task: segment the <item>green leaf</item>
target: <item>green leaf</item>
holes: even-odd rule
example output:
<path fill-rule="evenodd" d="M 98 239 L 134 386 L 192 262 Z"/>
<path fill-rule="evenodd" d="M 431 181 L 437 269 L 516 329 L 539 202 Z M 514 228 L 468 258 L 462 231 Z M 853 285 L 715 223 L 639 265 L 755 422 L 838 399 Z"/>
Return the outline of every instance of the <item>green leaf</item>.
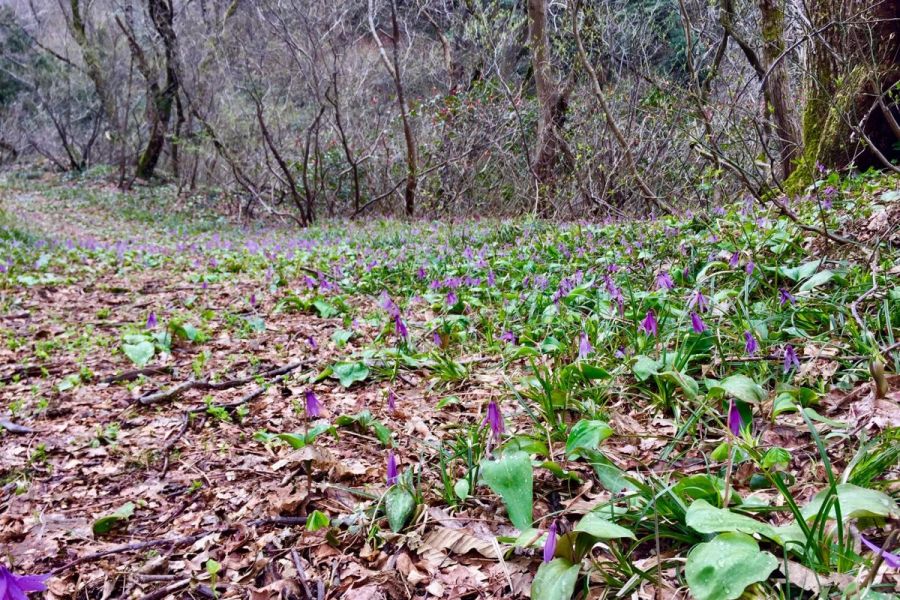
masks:
<path fill-rule="evenodd" d="M 564 558 L 556 558 L 550 562 L 541 564 L 534 578 L 531 589 L 531 600 L 570 600 L 573 594 L 579 573 L 579 565 L 573 564 Z"/>
<path fill-rule="evenodd" d="M 605 422 L 598 420 L 579 420 L 572 428 L 568 436 L 566 443 L 566 454 L 571 458 L 577 457 L 577 451 L 581 449 L 596 450 L 600 444 L 614 433 L 611 427 Z"/>
<path fill-rule="evenodd" d="M 575 528 L 576 532 L 583 532 L 595 538 L 604 540 L 626 538 L 635 539 L 634 534 L 629 530 L 603 518 L 598 512 L 589 512 L 581 519 Z"/>
<path fill-rule="evenodd" d="M 710 389 L 711 392 L 713 389 L 722 390 L 725 394 L 737 399 L 751 404 L 755 404 L 763 401 L 766 397 L 766 393 L 761 386 L 760 386 L 750 378 L 741 374 L 735 374 L 719 382 Z"/>
<path fill-rule="evenodd" d="M 531 527 L 532 523 L 533 489 L 533 473 L 531 461 L 527 453 L 519 451 L 505 453 L 497 460 L 481 461 L 481 475 L 485 483 L 495 492 L 501 496 L 506 506 L 511 521 L 515 527 L 521 531 Z"/>
<path fill-rule="evenodd" d="M 834 271 L 828 270 L 817 273 L 802 284 L 799 289 L 800 292 L 805 292 L 825 284 L 831 280 L 835 275 Z"/>
<path fill-rule="evenodd" d="M 688 502 L 702 499 L 715 506 L 721 505 L 724 499 L 725 484 L 723 480 L 712 475 L 702 474 L 699 474 L 683 478 L 676 483 L 672 490 L 687 503 Z"/>
<path fill-rule="evenodd" d="M 470 491 L 470 485 L 468 479 L 458 479 L 454 486 L 454 492 L 461 501 L 465 501 L 469 497 Z"/>
<path fill-rule="evenodd" d="M 640 355 L 635 357 L 632 369 L 636 377 L 641 381 L 645 381 L 659 372 L 660 364 L 659 362 L 645 355 Z"/>
<path fill-rule="evenodd" d="M 837 489 L 837 498 L 840 504 L 840 513 L 843 520 L 864 517 L 900 517 L 897 503 L 888 495 L 878 491 L 860 487 L 852 484 L 838 484 Z M 814 497 L 812 501 L 801 510 L 801 514 L 808 520 L 814 517 L 821 511 L 825 496 L 829 490 L 823 490 Z M 834 519 L 836 515 L 835 508 L 832 504 L 828 518 Z"/>
<path fill-rule="evenodd" d="M 127 357 L 138 367 L 141 368 L 147 365 L 154 355 L 155 351 L 154 345 L 148 341 L 142 341 L 135 344 L 123 344 L 122 348 Z"/>
<path fill-rule="evenodd" d="M 339 309 L 334 306 L 333 305 L 322 300 L 317 300 L 312 303 L 312 305 L 318 313 L 320 317 L 325 318 L 330 318 L 340 313 Z"/>
<path fill-rule="evenodd" d="M 741 596 L 748 585 L 766 580 L 778 565 L 778 560 L 768 552 L 760 552 L 757 542 L 749 535 L 742 533 L 722 533 L 709 542 L 700 544 L 693 548 L 688 556 L 685 568 L 685 575 L 692 594 L 698 600 L 735 600 Z"/>
<path fill-rule="evenodd" d="M 388 490 L 385 496 L 385 509 L 391 530 L 396 533 L 401 531 L 413 514 L 416 505 L 415 500 L 411 493 L 405 488 L 396 484 Z"/>
<path fill-rule="evenodd" d="M 791 454 L 785 449 L 778 446 L 768 449 L 761 462 L 761 468 L 768 470 L 776 466 L 780 466 L 785 469 L 789 465 L 791 458 Z"/>
<path fill-rule="evenodd" d="M 317 531 L 330 526 L 330 519 L 327 515 L 318 510 L 314 510 L 308 515 L 306 527 L 308 531 Z"/>
<path fill-rule="evenodd" d="M 582 362 L 578 364 L 581 373 L 584 378 L 588 380 L 597 380 L 610 378 L 610 373 L 601 367 L 591 364 Z"/>
<path fill-rule="evenodd" d="M 692 503 L 687 511 L 685 519 L 687 526 L 700 533 L 708 534 L 712 533 L 737 532 L 748 534 L 759 534 L 778 542 L 782 540 L 771 525 L 756 520 L 748 516 L 737 514 L 727 509 L 717 508 L 701 498 Z"/>
<path fill-rule="evenodd" d="M 821 261 L 815 260 L 803 264 L 796 267 L 783 267 L 779 268 L 780 273 L 784 276 L 789 278 L 794 281 L 799 281 L 812 276 L 816 272 L 820 265 Z"/>
<path fill-rule="evenodd" d="M 337 347 L 343 347 L 351 339 L 355 332 L 351 331 L 342 329 L 336 329 L 332 334 L 331 338 Z"/>
<path fill-rule="evenodd" d="M 333 375 L 337 377 L 341 385 L 348 389 L 353 383 L 363 381 L 369 376 L 369 369 L 364 363 L 358 362 L 341 362 L 332 366 Z"/>
<path fill-rule="evenodd" d="M 99 518 L 93 523 L 92 530 L 95 535 L 104 535 L 133 515 L 135 507 L 134 503 L 128 502 L 121 506 L 114 512 Z"/>
<path fill-rule="evenodd" d="M 679 386 L 690 401 L 696 398 L 699 392 L 699 384 L 691 377 L 679 371 L 666 371 L 660 374 L 661 378 L 672 382 Z"/>

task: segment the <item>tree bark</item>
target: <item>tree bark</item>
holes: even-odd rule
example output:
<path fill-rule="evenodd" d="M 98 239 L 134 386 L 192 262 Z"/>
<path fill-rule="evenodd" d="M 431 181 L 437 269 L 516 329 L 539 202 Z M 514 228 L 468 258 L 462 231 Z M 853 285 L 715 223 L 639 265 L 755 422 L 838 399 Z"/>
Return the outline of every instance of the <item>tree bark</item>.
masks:
<path fill-rule="evenodd" d="M 547 0 L 527 0 L 527 9 L 529 27 L 528 31 L 536 91 L 539 107 L 539 114 L 536 151 L 532 168 L 539 185 L 543 187 L 538 193 L 540 198 L 546 199 L 552 190 L 556 177 L 557 167 L 562 146 L 561 131 L 565 121 L 568 104 L 568 91 L 561 88 L 555 77 L 550 58 L 549 37 L 547 29 Z M 539 212 L 545 213 L 548 208 L 546 201 L 542 201 Z"/>
<path fill-rule="evenodd" d="M 179 87 L 177 72 L 177 41 L 174 29 L 174 11 L 170 0 L 147 0 L 147 7 L 155 29 L 163 41 L 165 61 L 165 78 L 164 83 L 161 87 L 156 77 L 148 78 L 148 92 L 146 116 L 149 132 L 148 141 L 138 160 L 136 176 L 147 180 L 153 176 L 164 147 L 165 139 Z"/>
<path fill-rule="evenodd" d="M 796 159 L 802 148 L 802 142 L 798 125 L 798 119 L 795 109 L 796 101 L 791 89 L 787 62 L 780 59 L 785 49 L 785 0 L 759 0 L 763 44 L 762 53 L 763 59 L 768 75 L 764 82 L 764 93 L 768 109 L 771 113 L 780 154 L 781 179 L 787 179 L 794 170 Z"/>

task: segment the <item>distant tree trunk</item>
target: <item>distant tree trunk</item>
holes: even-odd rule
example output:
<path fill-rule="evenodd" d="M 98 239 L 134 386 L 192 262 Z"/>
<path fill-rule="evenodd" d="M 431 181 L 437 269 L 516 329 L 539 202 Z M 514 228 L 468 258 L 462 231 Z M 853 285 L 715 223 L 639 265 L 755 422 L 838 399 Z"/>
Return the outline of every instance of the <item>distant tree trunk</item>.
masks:
<path fill-rule="evenodd" d="M 789 189 L 797 190 L 814 179 L 818 165 L 828 168 L 845 168 L 852 162 L 862 169 L 871 166 L 885 166 L 886 156 L 896 158 L 896 138 L 887 124 L 896 120 L 898 113 L 897 102 L 885 97 L 900 81 L 900 0 L 819 0 L 811 4 L 809 17 L 813 39 L 808 52 L 808 66 L 807 97 L 803 115 L 803 155 L 788 185 Z M 886 110 L 875 110 L 876 106 L 886 102 Z"/>
<path fill-rule="evenodd" d="M 170 0 L 147 0 L 147 7 L 152 21 L 164 44 L 165 66 L 165 79 L 162 88 L 155 76 L 148 79 L 148 92 L 146 116 L 149 132 L 148 141 L 138 160 L 136 176 L 147 180 L 152 177 L 162 153 L 173 107 L 178 93 L 177 60 L 177 43 L 173 25 L 174 21 L 174 11 Z"/>
<path fill-rule="evenodd" d="M 103 72 L 99 46 L 94 44 L 89 40 L 86 25 L 81 11 L 80 0 L 70 0 L 71 21 L 67 23 L 74 38 L 80 50 L 85 66 L 85 70 L 93 85 L 106 118 L 111 128 L 118 128 L 118 115 L 116 107 L 115 97 L 110 90 Z"/>
<path fill-rule="evenodd" d="M 797 115 L 795 109 L 796 101 L 791 89 L 787 62 L 781 56 L 785 49 L 785 0 L 759 0 L 763 45 L 762 54 L 765 67 L 769 72 L 764 84 L 764 91 L 767 107 L 771 112 L 779 147 L 781 175 L 782 179 L 787 179 L 794 170 L 796 159 L 802 147 Z"/>
<path fill-rule="evenodd" d="M 560 155 L 563 145 L 561 131 L 564 124 L 568 105 L 568 91 L 562 89 L 554 76 L 550 58 L 549 38 L 547 28 L 547 0 L 527 0 L 527 9 L 529 25 L 529 41 L 531 48 L 533 69 L 539 109 L 539 114 L 536 151 L 532 168 L 539 184 L 545 188 L 538 192 L 546 198 L 553 187 Z M 544 201 L 539 211 L 544 212 L 549 208 Z"/>
<path fill-rule="evenodd" d="M 374 21 L 374 9 L 373 0 L 369 0 L 369 21 L 371 32 L 378 47 L 382 61 L 394 82 L 406 146 L 407 166 L 407 174 L 404 192 L 405 210 L 407 216 L 413 217 L 415 208 L 415 199 L 418 180 L 417 171 L 417 157 L 415 141 L 406 104 L 400 68 L 399 53 L 400 35 L 396 11 L 396 0 L 389 0 L 391 11 L 392 35 L 392 59 L 388 58 Z"/>

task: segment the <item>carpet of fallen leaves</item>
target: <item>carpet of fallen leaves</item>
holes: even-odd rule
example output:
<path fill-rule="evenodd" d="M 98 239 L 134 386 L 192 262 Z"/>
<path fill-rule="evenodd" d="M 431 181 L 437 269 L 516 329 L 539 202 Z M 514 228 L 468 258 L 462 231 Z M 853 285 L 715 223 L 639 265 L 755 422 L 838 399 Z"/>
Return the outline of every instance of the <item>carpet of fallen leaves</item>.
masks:
<path fill-rule="evenodd" d="M 271 449 L 253 439 L 255 431 L 302 431 L 307 421 L 294 405 L 302 400 L 310 375 L 353 349 L 368 345 L 378 332 L 361 323 L 349 349 L 336 349 L 329 337 L 341 320 L 273 312 L 274 298 L 265 297 L 252 309 L 265 318 L 265 331 L 247 338 L 235 337 L 213 317 L 208 326 L 213 336 L 202 348 L 183 343 L 140 375 L 115 344 L 122 326 L 142 322 L 149 312 L 165 313 L 199 292 L 183 273 L 150 268 L 122 279 L 102 267 L 76 284 L 24 287 L 13 291 L 19 312 L 0 315 L 0 328 L 28 342 L 17 349 L 0 348 L 0 407 L 23 401 L 25 417 L 4 416 L 12 430 L 0 433 L 0 474 L 10 483 L 0 489 L 0 555 L 12 556 L 20 572 L 56 572 L 49 582 L 49 598 L 271 597 L 368 599 L 391 598 L 525 598 L 540 558 L 537 552 L 500 546 L 495 537 L 513 531 L 498 499 L 484 489 L 461 510 L 447 510 L 438 490 L 425 488 L 426 505 L 403 534 L 379 533 L 386 542 L 377 548 L 356 523 L 384 490 L 385 451 L 369 433 L 343 430 L 338 438 L 326 435 L 301 450 Z M 396 384 L 398 411 L 387 413 L 385 382 L 365 383 L 345 390 L 329 379 L 314 385 L 326 419 L 367 410 L 395 430 L 401 467 L 420 464 L 438 482 L 438 466 L 421 442 L 446 438 L 461 423 L 479 423 L 490 398 L 504 395 L 503 376 L 516 379 L 524 365 L 505 366 L 488 356 L 468 356 L 470 376 L 450 391 L 461 401 L 437 411 L 426 372 L 403 374 Z M 707 444 L 692 442 L 675 463 L 658 461 L 659 450 L 677 435 L 673 422 L 624 398 L 610 406 L 615 436 L 606 443 L 607 454 L 624 470 L 702 472 L 709 468 L 704 455 L 722 439 L 713 433 Z M 759 424 L 762 442 L 790 450 L 798 498 L 809 499 L 826 478 L 814 443 L 799 415 Z M 867 383 L 848 394 L 835 391 L 824 401 L 822 415 L 873 433 L 899 424 L 900 378 L 893 377 L 889 397 L 878 401 Z M 584 483 L 568 484 L 540 469 L 535 474 L 535 517 L 563 509 L 570 518 L 586 512 L 606 495 L 587 465 L 557 458 Z M 300 360 L 301 367 L 263 387 L 256 380 L 227 390 L 192 390 L 175 399 L 144 407 L 137 399 L 192 379 L 192 363 L 204 349 L 210 353 L 205 369 L 227 379 L 245 377 Z M 92 232 L 90 215 L 77 221 L 42 206 L 39 194 L 4 201 L 33 229 L 101 236 L 135 227 L 104 216 Z M 202 291 L 206 305 L 216 313 L 241 305 L 260 283 L 237 274 Z M 92 533 L 92 523 L 127 502 L 134 503 L 134 516 L 104 536 Z M 218 418 L 207 410 L 210 404 L 227 407 L 252 395 L 243 418 Z M 71 341 L 80 334 L 86 343 L 72 344 L 42 360 L 34 358 L 41 341 Z M 687 597 L 672 578 L 660 591 L 645 584 L 639 597 Z M 330 514 L 333 528 L 311 532 L 303 524 L 313 509 Z M 85 366 L 94 374 L 88 382 L 60 392 L 59 382 Z M 833 367 L 827 355 L 803 362 L 808 377 Z M 839 443 L 828 446 L 838 472 L 853 455 Z M 734 473 L 736 489 L 747 489 L 751 471 Z M 655 564 L 650 547 L 634 564 Z M 210 558 L 222 566 L 214 579 L 207 568 Z M 48 402 L 38 412 L 31 405 L 37 397 Z M 376 303 L 377 298 L 356 298 L 360 306 Z M 108 318 L 96 319 L 100 308 L 108 308 Z M 24 491 L 15 481 L 28 479 Z"/>

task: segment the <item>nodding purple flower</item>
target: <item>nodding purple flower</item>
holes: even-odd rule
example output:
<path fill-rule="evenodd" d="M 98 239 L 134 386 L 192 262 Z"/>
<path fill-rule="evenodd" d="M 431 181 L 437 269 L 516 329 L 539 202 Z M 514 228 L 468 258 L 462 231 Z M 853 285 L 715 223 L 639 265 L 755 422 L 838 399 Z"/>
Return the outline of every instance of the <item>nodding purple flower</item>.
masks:
<path fill-rule="evenodd" d="M 707 328 L 701 317 L 697 313 L 692 311 L 690 315 L 692 327 L 695 333 L 700 333 L 704 332 Z"/>
<path fill-rule="evenodd" d="M 557 525 L 555 521 L 550 525 L 546 541 L 545 541 L 543 549 L 543 562 L 547 563 L 552 561 L 555 555 L 557 543 Z"/>
<path fill-rule="evenodd" d="M 501 334 L 500 338 L 501 340 L 511 344 L 515 344 L 517 340 L 516 336 L 511 330 L 506 330 Z"/>
<path fill-rule="evenodd" d="M 255 294 L 256 293 L 251 293 L 249 300 L 251 307 L 255 308 L 257 304 L 257 300 Z"/>
<path fill-rule="evenodd" d="M 689 303 L 690 308 L 696 307 L 697 312 L 706 312 L 707 308 L 707 301 L 700 290 L 697 290 L 692 296 Z"/>
<path fill-rule="evenodd" d="M 387 402 L 387 408 L 389 413 L 394 413 L 396 410 L 396 395 L 392 388 L 388 391 Z"/>
<path fill-rule="evenodd" d="M 620 346 L 614 353 L 614 357 L 619 358 L 617 359 L 622 359 L 626 358 L 626 355 L 624 346 Z"/>
<path fill-rule="evenodd" d="M 433 334 L 433 343 L 438 347 L 443 347 L 443 345 L 442 338 L 439 332 L 435 331 Z"/>
<path fill-rule="evenodd" d="M 146 323 L 146 329 L 155 329 L 158 325 L 158 321 L 155 312 L 151 311 L 148 316 Z"/>
<path fill-rule="evenodd" d="M 405 341 L 408 337 L 408 331 L 406 326 L 398 314 L 394 318 L 395 324 L 395 328 L 397 335 Z"/>
<path fill-rule="evenodd" d="M 745 350 L 747 354 L 751 356 L 755 354 L 758 350 L 758 345 L 757 341 L 751 332 L 749 330 L 744 332 L 745 344 Z"/>
<path fill-rule="evenodd" d="M 320 413 L 320 406 L 319 401 L 316 395 L 313 391 L 308 389 L 305 392 L 306 412 L 308 417 L 313 418 L 319 417 Z"/>
<path fill-rule="evenodd" d="M 392 300 L 386 291 L 383 291 L 380 297 L 380 305 L 391 317 L 398 318 L 400 314 L 400 310 L 396 303 Z"/>
<path fill-rule="evenodd" d="M 486 416 L 481 425 L 488 424 L 496 440 L 499 441 L 500 437 L 504 430 L 504 424 L 502 415 L 496 401 L 491 400 L 488 406 Z"/>
<path fill-rule="evenodd" d="M 25 600 L 27 592 L 41 592 L 47 589 L 45 582 L 50 576 L 49 574 L 43 575 L 25 575 L 21 576 L 13 574 L 6 566 L 0 563 L 0 600 Z"/>
<path fill-rule="evenodd" d="M 652 309 L 647 311 L 646 315 L 640 326 L 640 329 L 649 335 L 656 337 L 658 333 L 658 326 L 654 311 Z"/>
<path fill-rule="evenodd" d="M 458 301 L 458 297 L 455 292 L 451 291 L 447 294 L 446 300 L 448 308 L 451 308 L 456 305 Z"/>
<path fill-rule="evenodd" d="M 797 303 L 794 297 L 789 291 L 784 288 L 779 288 L 780 305 L 782 306 L 789 302 L 793 305 Z"/>
<path fill-rule="evenodd" d="M 864 545 L 877 554 L 882 556 L 885 563 L 890 567 L 894 569 L 900 569 L 900 555 L 884 550 L 860 534 L 860 540 Z"/>
<path fill-rule="evenodd" d="M 735 402 L 732 398 L 730 401 L 727 419 L 727 425 L 733 435 L 739 436 L 743 427 L 742 417 Z"/>
<path fill-rule="evenodd" d="M 393 450 L 389 450 L 387 460 L 387 476 L 386 478 L 388 487 L 398 484 L 398 469 L 396 459 Z"/>
<path fill-rule="evenodd" d="M 729 264 L 730 268 L 734 269 L 738 266 L 740 258 L 740 251 L 734 251 L 729 260 Z"/>
<path fill-rule="evenodd" d="M 784 372 L 786 373 L 790 372 L 794 368 L 800 368 L 800 363 L 795 350 L 792 345 L 789 344 L 784 347 Z"/>
<path fill-rule="evenodd" d="M 745 270 L 748 275 L 752 274 L 755 268 L 755 264 L 753 261 L 749 261 L 746 266 Z"/>
<path fill-rule="evenodd" d="M 318 349 L 318 345 L 316 341 L 312 336 L 308 336 L 307 338 L 307 342 L 310 347 L 313 351 Z"/>
<path fill-rule="evenodd" d="M 494 287 L 495 286 L 496 278 L 495 274 L 493 270 L 490 270 L 487 277 L 487 282 L 490 287 Z"/>
<path fill-rule="evenodd" d="M 422 266 L 420 266 L 417 271 L 417 277 L 420 279 L 425 279 L 427 275 L 425 268 Z"/>
<path fill-rule="evenodd" d="M 584 360 L 593 350 L 586 333 L 583 330 L 580 335 L 578 351 L 578 355 L 579 359 Z"/>
<path fill-rule="evenodd" d="M 666 270 L 657 275 L 656 279 L 656 283 L 657 289 L 665 289 L 669 290 L 673 289 L 675 285 L 670 274 Z"/>

